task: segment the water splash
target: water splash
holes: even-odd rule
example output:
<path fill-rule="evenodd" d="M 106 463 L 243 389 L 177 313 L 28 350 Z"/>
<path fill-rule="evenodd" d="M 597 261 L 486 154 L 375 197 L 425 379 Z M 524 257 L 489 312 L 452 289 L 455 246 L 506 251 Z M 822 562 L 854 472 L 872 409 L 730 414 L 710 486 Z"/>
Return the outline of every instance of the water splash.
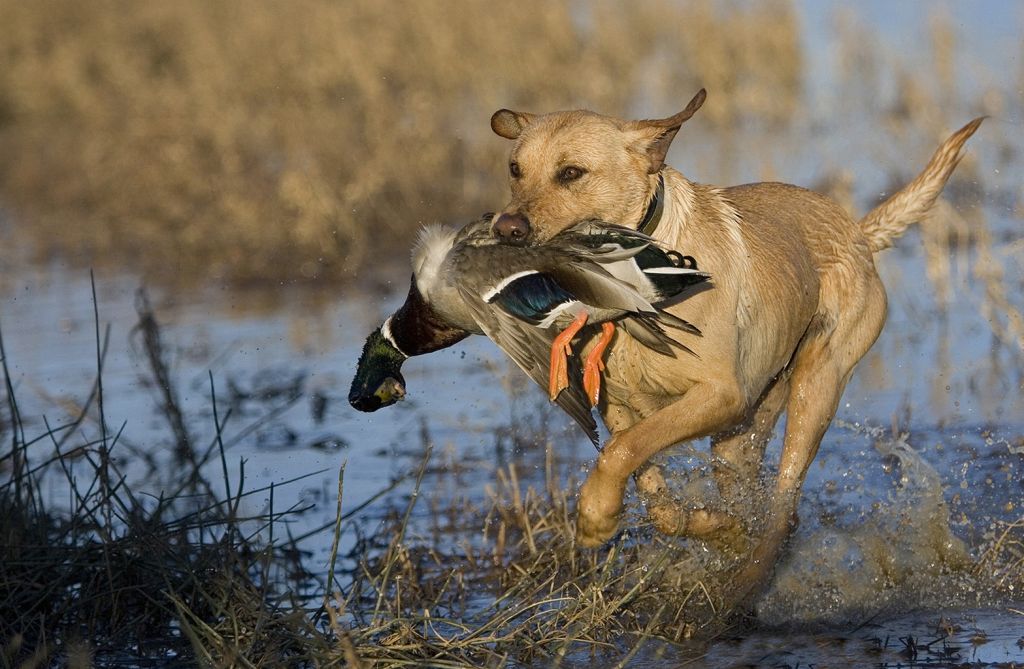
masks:
<path fill-rule="evenodd" d="M 965 542 L 954 533 L 949 506 L 944 495 L 945 486 L 939 472 L 907 442 L 906 433 L 891 439 L 875 434 L 874 445 L 882 460 L 881 472 L 888 478 L 889 490 L 883 496 L 862 495 L 863 506 L 831 526 L 818 522 L 807 522 L 794 538 L 772 584 L 758 606 L 758 617 L 768 623 L 818 622 L 831 624 L 870 619 L 877 615 L 900 610 L 976 605 L 983 591 L 972 572 L 973 563 Z"/>

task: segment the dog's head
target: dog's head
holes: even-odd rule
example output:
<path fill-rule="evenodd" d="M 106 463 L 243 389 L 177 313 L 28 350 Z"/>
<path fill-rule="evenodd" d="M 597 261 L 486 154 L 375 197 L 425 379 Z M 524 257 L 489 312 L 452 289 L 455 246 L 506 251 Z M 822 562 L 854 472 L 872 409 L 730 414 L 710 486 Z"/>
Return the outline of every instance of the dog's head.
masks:
<path fill-rule="evenodd" d="M 667 119 L 624 121 L 585 111 L 572 111 L 538 115 L 501 109 L 491 117 L 491 126 L 496 134 L 515 141 L 508 161 L 512 199 L 494 218 L 491 229 L 496 236 L 510 240 L 543 242 L 581 220 L 596 219 L 634 227 L 640 220 L 652 196 L 657 180 L 654 176 L 662 169 L 670 145 L 681 125 L 699 109 L 707 96 L 702 88 L 684 110 Z"/>

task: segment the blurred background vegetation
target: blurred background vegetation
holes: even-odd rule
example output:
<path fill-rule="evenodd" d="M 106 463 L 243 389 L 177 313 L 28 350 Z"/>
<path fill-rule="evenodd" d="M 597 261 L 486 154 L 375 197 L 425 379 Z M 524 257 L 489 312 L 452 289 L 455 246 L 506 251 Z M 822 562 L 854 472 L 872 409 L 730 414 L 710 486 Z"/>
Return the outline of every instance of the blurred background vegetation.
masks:
<path fill-rule="evenodd" d="M 652 0 L 637 3 L 522 0 L 515 3 L 435 0 L 384 3 L 373 0 L 215 0 L 32 0 L 0 0 L 0 195 L 7 226 L 17 227 L 34 256 L 71 258 L 82 264 L 119 266 L 157 279 L 222 279 L 238 283 L 350 278 L 381 257 L 403 256 L 415 226 L 430 221 L 459 222 L 505 203 L 504 142 L 490 133 L 488 116 L 500 106 L 545 111 L 579 106 L 619 116 L 668 115 L 678 110 L 700 85 L 712 93 L 700 121 L 723 136 L 751 122 L 766 130 L 784 127 L 805 111 L 804 82 L 807 72 L 798 13 L 791 1 L 731 2 Z M 865 29 L 839 16 L 836 86 L 859 98 L 855 106 L 871 108 L 882 65 Z M 932 26 L 931 90 L 951 92 L 954 31 L 948 19 Z M 905 113 L 930 113 L 942 99 L 924 100 L 918 74 L 910 70 L 899 85 Z M 937 134 L 946 119 L 931 119 Z"/>

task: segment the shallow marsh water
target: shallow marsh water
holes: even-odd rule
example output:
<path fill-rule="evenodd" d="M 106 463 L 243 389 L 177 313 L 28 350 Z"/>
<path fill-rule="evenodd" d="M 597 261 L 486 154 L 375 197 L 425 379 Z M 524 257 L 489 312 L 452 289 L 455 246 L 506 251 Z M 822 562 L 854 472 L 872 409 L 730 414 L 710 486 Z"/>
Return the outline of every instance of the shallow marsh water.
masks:
<path fill-rule="evenodd" d="M 881 263 L 890 294 L 890 320 L 879 342 L 858 369 L 807 479 L 798 535 L 758 608 L 759 626 L 693 653 L 712 665 L 844 663 L 846 655 L 884 665 L 908 660 L 907 635 L 924 644 L 916 662 L 943 652 L 970 662 L 1023 661 L 1024 618 L 1012 600 L 971 591 L 965 574 L 949 567 L 961 540 L 974 555 L 990 538 L 998 521 L 1011 522 L 1024 515 L 1024 421 L 1020 353 L 994 339 L 976 305 L 976 288 L 959 284 L 947 315 L 940 318 L 924 282 L 900 279 L 925 274 L 918 236 L 913 233 Z M 313 475 L 277 487 L 277 507 L 310 507 L 290 520 L 289 533 L 299 537 L 333 522 L 338 466 L 347 461 L 343 507 L 354 508 L 401 478 L 389 499 L 400 499 L 411 490 L 407 474 L 418 465 L 424 428 L 437 446 L 426 481 L 427 500 L 482 499 L 500 461 L 520 461 L 522 483 L 543 486 L 544 470 L 535 457 L 502 447 L 503 437 L 542 413 L 570 473 L 584 473 L 594 451 L 568 420 L 548 408 L 539 390 L 525 384 L 494 347 L 481 337 L 406 364 L 409 401 L 375 414 L 359 414 L 348 407 L 344 396 L 363 339 L 404 297 L 404 279 L 385 295 L 353 291 L 342 300 L 324 300 L 304 292 L 279 291 L 269 303 L 258 295 L 209 292 L 173 299 L 155 290 L 153 299 L 189 426 L 205 439 L 213 433 L 208 372 L 212 372 L 220 408 L 234 407 L 225 434 L 233 481 L 244 458 L 247 489 Z M 88 277 L 54 266 L 22 270 L 3 295 L 0 324 L 28 432 L 43 432 L 43 413 L 55 424 L 77 412 L 95 377 L 95 335 Z M 106 420 L 114 428 L 128 424 L 113 454 L 148 479 L 143 486 L 158 494 L 161 468 L 150 472 L 131 452 L 140 446 L 164 443 L 154 459 L 172 468 L 172 449 L 141 352 L 133 343 L 135 279 L 99 276 L 97 286 L 101 324 L 111 322 L 111 342 L 103 373 Z M 309 564 L 326 566 L 331 534 L 321 530 L 299 543 L 312 554 Z M 674 666 L 676 651 L 649 646 L 633 660 L 636 666 Z M 412 531 L 430 535 L 429 500 L 417 508 Z M 354 518 L 369 533 L 387 496 Z M 954 620 L 962 631 L 937 642 L 942 618 Z M 267 510 L 265 493 L 246 500 L 254 513 Z M 82 442 L 100 430 L 95 421 L 82 426 Z M 343 531 L 342 555 L 352 547 L 353 533 Z M 1020 266 L 1005 281 L 1021 281 Z"/>
<path fill-rule="evenodd" d="M 1024 348 L 986 292 L 977 267 L 996 260 L 1004 270 L 998 281 L 1015 309 L 1024 310 L 1024 247 L 1022 243 L 1020 107 L 988 122 L 968 146 L 973 170 L 951 188 L 970 232 L 985 221 L 992 231 L 991 256 L 980 256 L 976 237 L 929 257 L 921 231 L 913 230 L 878 262 L 889 294 L 889 320 L 880 339 L 859 366 L 804 486 L 800 528 L 771 585 L 758 604 L 758 625 L 712 644 L 681 649 L 688 661 L 716 666 L 872 666 L 1024 663 L 1024 594 L 977 591 L 968 566 L 956 566 L 961 549 L 976 557 L 1000 526 L 1024 518 Z M 521 460 L 522 483 L 543 486 L 543 465 L 511 448 L 509 434 L 526 424 L 544 423 L 570 473 L 583 474 L 595 451 L 482 337 L 406 364 L 409 400 L 373 415 L 350 410 L 344 397 L 363 339 L 404 298 L 408 270 L 400 264 L 383 292 L 353 286 L 331 293 L 287 286 L 262 293 L 209 289 L 184 293 L 151 288 L 188 425 L 205 440 L 213 433 L 209 380 L 211 371 L 220 408 L 233 410 L 225 432 L 232 480 L 244 458 L 247 489 L 277 483 L 276 505 L 309 508 L 290 519 L 289 530 L 311 554 L 309 566 L 326 565 L 332 536 L 322 529 L 334 521 L 338 467 L 347 461 L 343 507 L 354 509 L 398 481 L 397 487 L 351 520 L 369 532 L 389 500 L 402 499 L 410 490 L 425 430 L 436 446 L 426 484 L 431 492 L 415 511 L 413 533 L 430 534 L 429 500 L 481 499 L 498 463 Z M 7 268 L 0 279 L 0 324 L 27 431 L 43 432 L 42 414 L 57 422 L 77 413 L 96 376 L 93 306 L 87 274 L 59 265 Z M 828 124 L 799 126 L 763 142 L 764 130 L 702 146 L 689 137 L 669 161 L 699 179 L 723 183 L 767 176 L 805 184 L 838 167 L 854 171 L 855 201 L 866 202 L 883 190 L 889 169 L 908 176 L 923 166 L 935 138 L 892 136 L 885 128 L 851 118 L 856 109 Z M 103 372 L 106 422 L 115 428 L 128 424 L 115 452 L 154 494 L 160 491 L 161 468 L 173 467 L 172 450 L 142 353 L 131 343 L 137 278 L 99 272 L 96 282 L 101 325 L 111 323 L 110 351 Z M 810 53 L 824 57 L 829 47 L 817 39 L 827 18 L 811 2 L 801 3 Z M 631 666 L 679 667 L 679 648 L 648 645 Z M 811 59 L 809 97 L 814 104 L 831 108 L 820 60 Z M 1019 41 L 1019 34 L 982 34 L 990 38 L 974 54 L 980 61 Z M 884 41 L 891 16 L 874 1 L 861 9 Z M 969 36 L 979 32 L 969 9 L 955 14 Z M 970 104 L 948 117 L 957 126 L 974 115 Z M 263 512 L 270 498 L 258 494 L 244 503 Z M 350 523 L 342 533 L 342 554 L 354 546 Z M 160 467 L 147 468 L 135 448 L 147 449 Z M 82 442 L 99 433 L 95 420 L 82 426 Z M 1012 11 L 1005 10 L 1004 26 L 1020 25 Z M 964 90 L 984 85 L 967 74 Z"/>

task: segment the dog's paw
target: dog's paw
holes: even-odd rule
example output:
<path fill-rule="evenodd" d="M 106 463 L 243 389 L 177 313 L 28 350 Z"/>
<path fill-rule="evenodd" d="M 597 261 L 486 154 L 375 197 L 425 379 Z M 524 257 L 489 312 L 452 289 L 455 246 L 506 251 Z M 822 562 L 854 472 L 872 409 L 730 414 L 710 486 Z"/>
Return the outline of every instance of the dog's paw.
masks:
<path fill-rule="evenodd" d="M 641 495 L 647 497 L 664 496 L 668 490 L 668 486 L 660 467 L 656 465 L 651 464 L 646 466 L 636 479 L 636 486 Z"/>
<path fill-rule="evenodd" d="M 648 516 L 654 526 L 660 533 L 670 536 L 687 536 L 700 538 L 722 549 L 727 549 L 734 553 L 741 554 L 749 548 L 750 539 L 742 522 L 727 512 L 708 509 L 686 509 L 673 502 L 663 502 L 650 505 L 647 510 Z"/>
<path fill-rule="evenodd" d="M 586 548 L 593 548 L 600 547 L 614 536 L 618 527 L 618 517 L 590 516 L 582 512 L 578 514 L 576 526 L 576 540 L 579 545 Z"/>
<path fill-rule="evenodd" d="M 617 486 L 602 485 L 600 478 L 592 474 L 580 489 L 577 507 L 576 540 L 582 547 L 598 547 L 613 537 L 617 531 L 622 504 L 623 491 Z"/>
<path fill-rule="evenodd" d="M 648 518 L 659 533 L 669 536 L 676 536 L 683 535 L 687 528 L 687 514 L 673 503 L 651 504 L 647 509 Z"/>

